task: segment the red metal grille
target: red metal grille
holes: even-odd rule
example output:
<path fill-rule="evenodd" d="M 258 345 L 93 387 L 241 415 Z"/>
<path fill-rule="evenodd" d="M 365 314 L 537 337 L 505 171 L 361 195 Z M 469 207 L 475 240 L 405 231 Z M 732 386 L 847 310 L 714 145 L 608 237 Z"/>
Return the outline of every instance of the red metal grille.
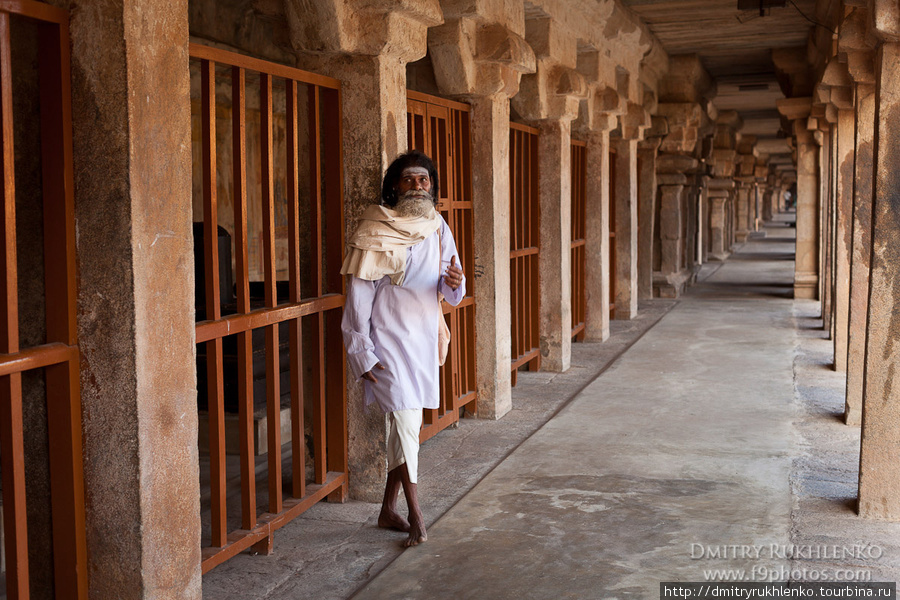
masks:
<path fill-rule="evenodd" d="M 586 234 L 586 143 L 573 140 L 571 146 L 571 292 L 572 336 L 577 342 L 584 339 L 586 307 L 586 288 L 585 284 L 586 270 L 585 242 Z"/>
<path fill-rule="evenodd" d="M 541 361 L 539 345 L 539 227 L 538 130 L 528 126 L 510 123 L 510 268 L 512 385 L 516 386 L 518 369 L 527 365 L 529 369 L 539 370 Z"/>
<path fill-rule="evenodd" d="M 453 232 L 466 278 L 467 295 L 456 308 L 444 302 L 443 311 L 451 332 L 451 342 L 447 361 L 440 371 L 441 400 L 439 409 L 424 411 L 424 426 L 419 437 L 423 442 L 458 420 L 463 407 L 474 413 L 476 398 L 474 267 L 474 235 L 471 169 L 471 148 L 469 106 L 408 90 L 408 146 L 426 153 L 433 159 L 438 170 L 441 184 L 438 208 Z"/>
<path fill-rule="evenodd" d="M 31 393 L 30 384 L 40 385 L 39 378 L 31 377 L 23 390 L 23 373 L 42 369 L 49 444 L 50 498 L 53 553 L 53 584 L 57 595 L 86 599 L 87 583 L 79 363 L 80 359 L 76 323 L 76 279 L 68 12 L 40 3 L 23 0 L 16 2 L 0 2 L 0 131 L 3 207 L 2 247 L 4 251 L 0 281 L 5 318 L 0 325 L 0 454 L 2 461 L 3 511 L 6 558 L 6 594 L 11 599 L 30 598 L 23 419 L 23 394 Z M 10 38 L 11 14 L 31 20 L 37 34 L 39 94 L 33 101 L 40 111 L 39 130 L 27 133 L 40 139 L 43 255 L 43 303 L 45 308 L 44 343 L 22 348 L 20 342 L 20 276 L 27 282 L 33 273 L 17 273 L 17 229 L 13 105 L 13 81 Z"/>
<path fill-rule="evenodd" d="M 195 253 L 202 251 L 202 271 L 197 280 L 198 308 L 198 386 L 208 409 L 209 464 L 201 463 L 201 473 L 208 472 L 209 541 L 202 550 L 204 573 L 247 548 L 271 552 L 274 532 L 324 497 L 342 501 L 347 489 L 347 446 L 345 364 L 339 324 L 345 299 L 340 269 L 344 243 L 340 87 L 335 80 L 237 54 L 191 44 L 192 78 L 199 79 L 200 101 L 192 104 L 195 122 L 195 194 L 202 198 L 200 225 L 195 226 Z M 237 404 L 240 491 L 229 495 L 226 448 L 226 395 Z M 264 414 L 266 422 L 266 460 L 256 460 L 255 424 Z M 266 478 L 267 509 L 261 514 L 257 508 L 257 475 Z M 289 407 L 291 444 L 283 444 L 281 417 Z M 228 519 L 228 498 L 240 495 L 239 518 Z M 232 251 L 236 285 L 230 287 L 230 260 L 219 252 Z M 264 398 L 265 408 L 254 409 L 254 397 Z M 232 232 L 233 243 L 221 231 Z"/>

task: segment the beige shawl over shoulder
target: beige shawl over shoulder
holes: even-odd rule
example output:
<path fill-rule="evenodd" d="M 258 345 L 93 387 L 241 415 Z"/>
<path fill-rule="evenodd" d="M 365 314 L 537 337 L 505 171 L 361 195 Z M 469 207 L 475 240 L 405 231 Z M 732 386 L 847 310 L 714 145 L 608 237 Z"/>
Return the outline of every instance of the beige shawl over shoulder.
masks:
<path fill-rule="evenodd" d="M 433 210 L 430 217 L 401 217 L 392 209 L 378 205 L 370 205 L 360 218 L 358 227 L 348 243 L 347 254 L 341 270 L 341 274 L 350 274 L 365 280 L 376 281 L 388 274 L 395 285 L 402 285 L 405 275 L 407 248 L 423 241 L 440 228 L 442 220 L 438 212 Z"/>

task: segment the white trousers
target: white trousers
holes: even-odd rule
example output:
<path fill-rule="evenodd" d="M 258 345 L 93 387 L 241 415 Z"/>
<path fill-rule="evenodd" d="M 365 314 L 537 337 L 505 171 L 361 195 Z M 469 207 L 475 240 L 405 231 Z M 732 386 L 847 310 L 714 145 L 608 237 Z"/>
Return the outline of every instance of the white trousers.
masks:
<path fill-rule="evenodd" d="M 419 435 L 422 424 L 423 416 L 423 409 L 405 409 L 389 412 L 391 422 L 387 445 L 388 470 L 392 470 L 401 465 L 406 464 L 410 482 L 417 483 L 417 477 L 419 442 Z"/>

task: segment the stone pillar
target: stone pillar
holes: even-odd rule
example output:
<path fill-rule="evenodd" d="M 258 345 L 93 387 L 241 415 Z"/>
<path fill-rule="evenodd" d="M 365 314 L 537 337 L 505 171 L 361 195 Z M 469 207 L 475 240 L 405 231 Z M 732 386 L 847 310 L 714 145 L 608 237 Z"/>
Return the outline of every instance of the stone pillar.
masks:
<path fill-rule="evenodd" d="M 872 205 L 872 245 L 864 391 L 859 480 L 859 514 L 867 518 L 900 520 L 900 463 L 897 459 L 897 449 L 900 445 L 900 399 L 896 393 L 894 376 L 900 365 L 900 347 L 896 344 L 900 331 L 895 308 L 900 300 L 900 246 L 896 243 L 900 232 L 900 172 L 896 167 L 896 158 L 900 153 L 900 130 L 896 127 L 900 116 L 900 43 L 886 41 L 878 48 L 875 65 L 876 93 L 874 175 Z"/>
<path fill-rule="evenodd" d="M 585 249 L 586 259 L 586 296 L 587 296 L 585 337 L 586 341 L 605 341 L 609 336 L 609 297 L 610 274 L 607 267 L 609 260 L 609 205 L 610 201 L 609 186 L 609 132 L 604 130 L 590 133 L 587 140 L 586 233 Z"/>
<path fill-rule="evenodd" d="M 442 94 L 469 102 L 471 109 L 473 192 L 473 217 L 477 231 L 491 233 L 474 237 L 475 271 L 469 275 L 476 302 L 476 384 L 479 400 L 477 410 L 479 418 L 499 419 L 511 409 L 511 391 L 509 331 L 511 326 L 509 237 L 510 233 L 509 97 L 517 93 L 521 74 L 535 70 L 535 56 L 519 33 L 491 20 L 501 15 L 493 14 L 487 22 L 479 11 L 483 6 L 444 6 L 444 25 L 428 29 L 428 45 L 436 82 Z M 495 59 L 494 51 L 503 47 L 505 60 L 501 66 Z M 463 38 L 471 33 L 475 35 L 474 44 Z"/>
<path fill-rule="evenodd" d="M 812 133 L 806 129 L 800 120 L 794 122 L 794 132 L 797 139 L 798 168 L 797 195 L 796 249 L 794 291 L 794 297 L 798 299 L 817 299 L 819 282 L 818 270 L 819 266 L 818 244 L 819 230 L 819 214 L 818 156 L 819 150 Z"/>
<path fill-rule="evenodd" d="M 511 410 L 510 355 L 509 333 L 511 325 L 509 273 L 509 103 L 506 95 L 471 99 L 474 219 L 479 231 L 491 231 L 493 235 L 476 235 L 474 240 L 476 272 L 473 274 L 476 304 L 476 346 L 478 405 L 478 418 L 499 418 Z"/>
<path fill-rule="evenodd" d="M 338 79 L 342 82 L 342 115 L 343 147 L 352 150 L 352 159 L 344 162 L 344 184 L 346 237 L 351 234 L 362 211 L 379 196 L 382 175 L 392 160 L 407 149 L 406 94 L 406 61 L 391 56 L 341 55 L 339 61 L 335 55 L 305 57 L 301 67 Z M 362 385 L 348 369 L 348 466 L 351 473 L 349 488 L 351 497 L 368 502 L 380 502 L 387 472 L 386 449 L 387 432 L 386 417 L 377 411 L 367 411 L 362 401 Z"/>
<path fill-rule="evenodd" d="M 344 13 L 335 17 L 328 11 L 334 4 L 322 1 L 307 17 L 317 23 L 317 27 L 293 27 L 292 32 L 294 48 L 310 48 L 310 53 L 297 53 L 299 67 L 338 79 L 342 82 L 342 130 L 345 155 L 352 150 L 352 159 L 344 163 L 345 235 L 350 236 L 362 211 L 379 197 L 383 173 L 392 160 L 407 149 L 407 97 L 406 64 L 426 55 L 427 27 L 440 23 L 441 16 L 438 4 L 427 0 L 406 14 L 390 16 L 404 23 L 388 28 L 358 30 L 349 26 L 352 20 Z M 362 400 L 362 385 L 348 369 L 348 464 L 351 475 L 349 483 L 350 496 L 373 503 L 381 500 L 387 471 L 386 444 L 388 430 L 386 417 L 380 413 L 365 410 Z M 321 39 L 317 38 L 332 27 L 347 28 L 343 33 Z"/>
<path fill-rule="evenodd" d="M 856 129 L 854 172 L 852 248 L 850 282 L 850 301 L 848 330 L 847 372 L 844 419 L 847 424 L 858 426 L 861 422 L 862 412 L 864 367 L 868 305 L 869 269 L 871 250 L 871 224 L 874 136 L 875 101 L 874 86 L 859 84 L 857 88 Z"/>
<path fill-rule="evenodd" d="M 82 401 L 87 544 L 90 563 L 89 596 L 99 598 L 146 599 L 201 599 L 201 541 L 193 267 L 190 97 L 188 63 L 188 11 L 186 2 L 142 3 L 115 1 L 83 5 L 71 17 L 75 196 L 79 271 L 78 332 L 82 357 Z"/>
<path fill-rule="evenodd" d="M 834 155 L 832 143 L 836 137 L 830 130 L 821 132 L 820 151 L 820 166 L 819 170 L 820 192 L 819 210 L 820 216 L 819 254 L 820 258 L 819 275 L 819 286 L 823 324 L 823 328 L 828 334 L 828 339 L 833 339 L 834 314 L 833 309 L 833 288 L 834 274 L 833 270 L 834 230 L 834 196 L 832 183 L 834 173 L 832 168 Z"/>
<path fill-rule="evenodd" d="M 737 190 L 735 205 L 735 239 L 736 243 L 742 243 L 746 241 L 749 232 L 750 206 L 750 194 L 751 190 L 750 186 L 746 184 L 742 184 Z"/>
<path fill-rule="evenodd" d="M 683 237 L 683 232 L 690 223 L 690 216 L 685 213 L 685 194 L 690 193 L 689 178 L 685 174 L 695 171 L 699 162 L 690 156 L 666 154 L 660 156 L 658 163 L 660 172 L 658 177 L 660 193 L 660 229 L 659 236 L 661 264 L 660 269 L 662 278 L 657 285 L 660 296 L 674 298 L 679 296 L 685 284 L 694 273 L 685 263 L 685 245 L 689 242 Z"/>
<path fill-rule="evenodd" d="M 698 231 L 697 254 L 696 258 L 698 265 L 704 264 L 707 260 L 709 244 L 709 190 L 708 186 L 709 178 L 705 176 L 701 178 L 702 184 L 700 188 L 698 203 Z"/>
<path fill-rule="evenodd" d="M 629 320 L 636 316 L 638 308 L 637 265 L 637 139 L 621 138 L 616 141 L 616 181 L 614 201 L 616 205 L 616 320 Z"/>
<path fill-rule="evenodd" d="M 710 247 L 708 259 L 712 261 L 725 261 L 730 253 L 730 245 L 728 239 L 728 219 L 727 204 L 730 192 L 734 185 L 733 180 L 721 178 L 722 179 L 711 179 L 708 184 Z"/>
<path fill-rule="evenodd" d="M 569 241 L 571 237 L 571 121 L 567 119 L 554 119 L 540 122 L 539 164 L 540 182 L 540 247 L 539 266 L 541 274 L 540 287 L 540 347 L 543 369 L 560 372 L 569 369 L 571 357 L 571 254 Z"/>
<path fill-rule="evenodd" d="M 640 182 L 639 189 L 639 212 L 642 221 L 639 228 L 639 234 L 638 295 L 640 299 L 648 299 L 653 297 L 653 260 L 654 252 L 653 245 L 656 234 L 654 229 L 655 223 L 657 188 L 657 156 L 660 143 L 658 137 L 650 140 L 639 143 L 640 170 L 638 176 Z"/>
<path fill-rule="evenodd" d="M 834 367 L 836 371 L 846 371 L 848 340 L 849 300 L 850 256 L 852 245 L 853 190 L 854 182 L 855 115 L 853 110 L 840 110 L 838 114 L 836 170 L 837 174 L 836 215 L 835 278 L 834 304 L 835 310 Z"/>

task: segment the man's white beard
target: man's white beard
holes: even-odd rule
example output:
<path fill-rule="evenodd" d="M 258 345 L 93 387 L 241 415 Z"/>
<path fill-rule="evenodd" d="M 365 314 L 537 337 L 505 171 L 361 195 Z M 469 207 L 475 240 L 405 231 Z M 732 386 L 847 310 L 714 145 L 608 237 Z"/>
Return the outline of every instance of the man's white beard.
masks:
<path fill-rule="evenodd" d="M 394 209 L 401 217 L 412 218 L 420 217 L 418 218 L 430 217 L 434 209 L 433 196 L 428 192 L 420 190 L 410 190 L 400 197 Z"/>

